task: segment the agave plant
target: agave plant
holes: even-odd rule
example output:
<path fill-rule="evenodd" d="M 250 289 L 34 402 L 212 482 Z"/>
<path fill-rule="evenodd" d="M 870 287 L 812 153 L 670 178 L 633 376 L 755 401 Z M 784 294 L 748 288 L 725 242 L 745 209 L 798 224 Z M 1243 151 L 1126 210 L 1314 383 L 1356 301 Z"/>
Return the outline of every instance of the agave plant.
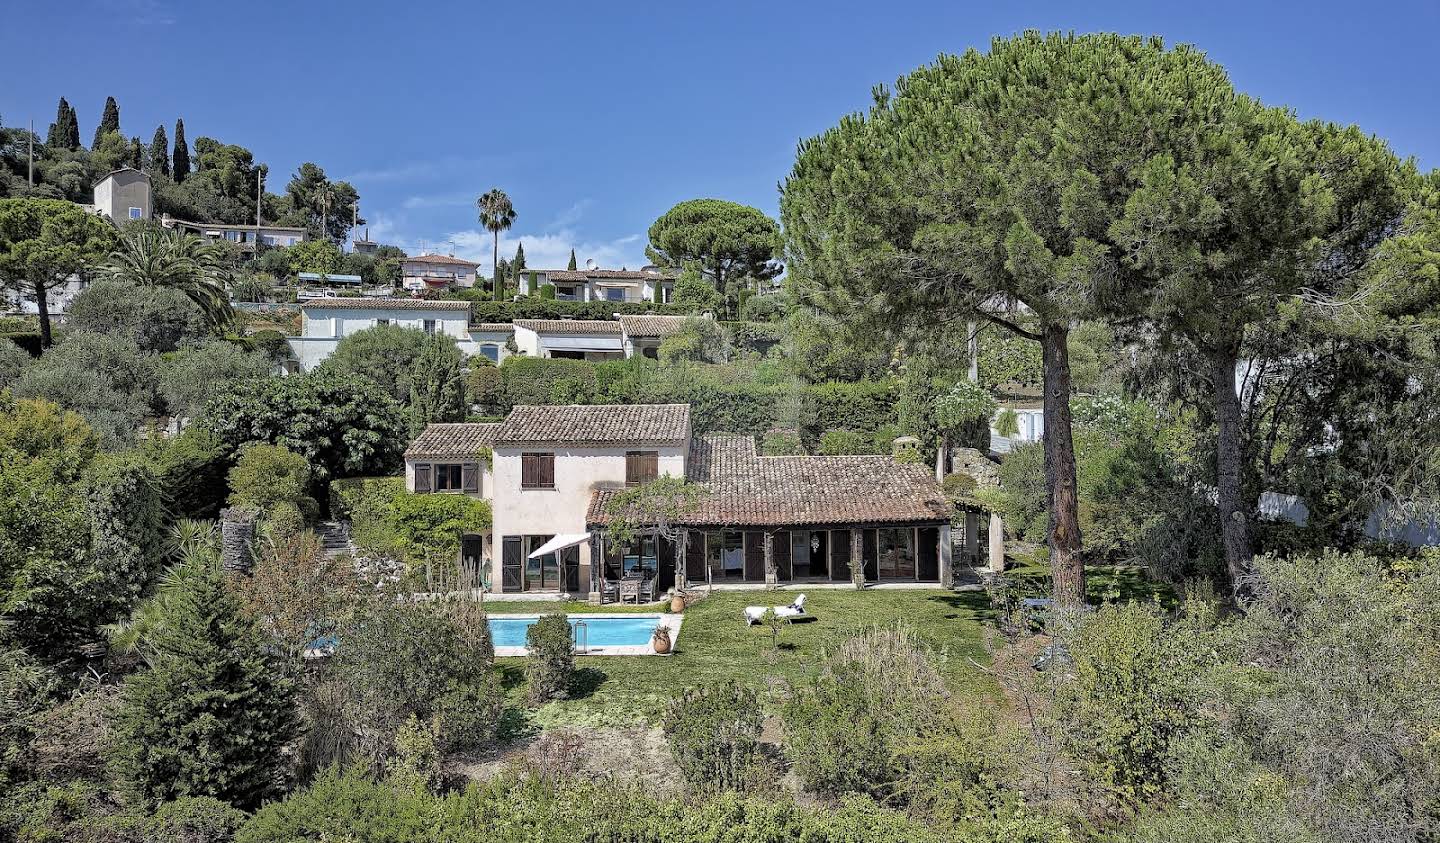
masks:
<path fill-rule="evenodd" d="M 228 286 L 235 272 L 221 245 L 208 243 L 197 237 L 147 222 L 130 223 L 122 229 L 117 248 L 99 268 L 100 275 L 144 287 L 168 287 L 179 291 L 196 304 L 213 330 L 220 333 L 233 324 L 234 315 L 229 300 Z"/>

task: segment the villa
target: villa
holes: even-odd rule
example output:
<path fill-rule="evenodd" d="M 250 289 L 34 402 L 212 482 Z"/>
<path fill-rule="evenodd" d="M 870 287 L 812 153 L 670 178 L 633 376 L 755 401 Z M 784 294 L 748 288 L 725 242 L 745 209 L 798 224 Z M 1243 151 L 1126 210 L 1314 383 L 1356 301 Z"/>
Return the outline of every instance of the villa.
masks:
<path fill-rule="evenodd" d="M 587 595 L 593 603 L 612 597 L 621 580 L 641 579 L 655 590 L 676 586 L 850 581 L 857 568 L 868 582 L 951 584 L 951 507 L 927 467 L 899 462 L 888 456 L 760 456 L 750 435 L 693 435 L 689 404 L 608 406 L 519 406 L 500 424 L 430 424 L 404 453 L 407 489 L 418 494 L 466 494 L 492 502 L 492 534 L 463 536 L 461 561 L 480 565 L 492 591 Z M 616 493 L 664 475 L 686 478 L 703 490 L 694 507 L 675 520 L 682 537 L 674 542 L 649 536 L 623 547 L 606 539 Z"/>
<path fill-rule="evenodd" d="M 690 317 L 651 315 L 618 316 L 616 320 L 518 319 L 511 323 L 471 323 L 469 302 L 404 298 L 367 298 L 334 296 L 304 300 L 300 306 L 302 319 L 300 336 L 287 337 L 293 355 L 293 371 L 309 371 L 329 356 L 343 337 L 380 325 L 396 325 L 454 337 L 462 353 L 482 356 L 497 364 L 510 355 L 511 342 L 517 353 L 539 358 L 563 358 L 595 361 L 628 358 L 638 355 L 656 358 L 661 341 L 682 328 Z"/>
<path fill-rule="evenodd" d="M 582 270 L 522 270 L 520 276 L 519 293 L 523 295 L 538 295 L 541 287 L 548 284 L 554 286 L 556 299 L 566 301 L 600 301 L 623 302 L 647 301 L 665 303 L 672 301 L 675 276 L 657 269 L 644 269 L 636 271 L 589 268 Z"/>
<path fill-rule="evenodd" d="M 449 255 L 425 254 L 401 260 L 401 286 L 410 291 L 439 290 L 453 288 L 471 288 L 475 286 L 479 264 Z"/>
<path fill-rule="evenodd" d="M 343 337 L 381 325 L 396 325 L 454 337 L 460 350 L 468 355 L 481 355 L 498 364 L 507 353 L 506 345 L 516 329 L 508 323 L 471 323 L 469 302 L 399 298 L 328 297 L 308 300 L 301 304 L 302 327 L 300 336 L 288 337 L 296 371 L 309 371 L 330 356 Z"/>

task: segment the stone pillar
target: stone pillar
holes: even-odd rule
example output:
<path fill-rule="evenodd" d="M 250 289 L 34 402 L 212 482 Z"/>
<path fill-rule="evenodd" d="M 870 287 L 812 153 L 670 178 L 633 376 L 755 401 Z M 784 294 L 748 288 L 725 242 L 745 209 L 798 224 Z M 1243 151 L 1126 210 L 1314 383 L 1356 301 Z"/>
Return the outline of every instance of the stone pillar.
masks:
<path fill-rule="evenodd" d="M 763 543 L 765 578 L 766 589 L 776 589 L 778 585 L 778 574 L 775 563 L 773 549 L 773 533 L 766 531 L 763 535 Z"/>
<path fill-rule="evenodd" d="M 1005 565 L 1004 540 L 1004 527 L 1003 520 L 998 513 L 992 512 L 990 516 L 989 535 L 988 539 L 989 561 L 990 570 L 995 573 L 1003 573 Z"/>
<path fill-rule="evenodd" d="M 951 528 L 947 522 L 939 527 L 938 563 L 941 586 L 948 589 L 954 586 L 953 546 Z"/>
<path fill-rule="evenodd" d="M 973 567 L 978 567 L 980 561 L 979 556 L 978 535 L 979 529 L 979 513 L 967 510 L 964 514 L 964 563 Z"/>
<path fill-rule="evenodd" d="M 678 533 L 678 538 L 675 544 L 674 554 L 675 562 L 675 573 L 674 590 L 677 595 L 683 592 L 688 585 L 687 564 L 688 538 L 688 530 L 681 529 Z"/>
<path fill-rule="evenodd" d="M 603 567 L 603 540 L 598 532 L 592 532 L 588 545 L 590 561 L 590 569 L 588 602 L 592 605 L 601 605 L 602 597 L 600 580 Z"/>
<path fill-rule="evenodd" d="M 239 508 L 227 508 L 221 511 L 221 558 L 224 569 L 228 572 L 248 575 L 253 567 L 253 550 L 252 546 L 255 535 L 255 514 L 247 510 Z"/>

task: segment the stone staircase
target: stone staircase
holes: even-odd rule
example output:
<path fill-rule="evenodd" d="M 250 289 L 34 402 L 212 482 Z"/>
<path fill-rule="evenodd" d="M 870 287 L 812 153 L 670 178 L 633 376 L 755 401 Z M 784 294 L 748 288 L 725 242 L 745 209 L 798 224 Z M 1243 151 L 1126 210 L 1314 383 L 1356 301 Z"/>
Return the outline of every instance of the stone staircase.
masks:
<path fill-rule="evenodd" d="M 320 522 L 315 529 L 320 538 L 327 558 L 337 558 L 343 556 L 355 556 L 355 548 L 351 539 L 348 523 L 330 520 Z"/>

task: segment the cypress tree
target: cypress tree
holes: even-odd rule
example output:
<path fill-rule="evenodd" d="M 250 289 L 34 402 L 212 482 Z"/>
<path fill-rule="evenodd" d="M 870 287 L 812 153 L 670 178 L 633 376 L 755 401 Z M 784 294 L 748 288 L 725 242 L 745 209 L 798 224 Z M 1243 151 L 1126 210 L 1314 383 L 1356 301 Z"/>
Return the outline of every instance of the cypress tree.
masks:
<path fill-rule="evenodd" d="M 150 165 L 152 170 L 168 176 L 171 171 L 170 166 L 168 137 L 165 128 L 162 123 L 155 131 L 149 150 Z"/>
<path fill-rule="evenodd" d="M 297 731 L 293 683 L 265 649 L 255 623 L 246 617 L 213 551 L 200 551 L 181 563 L 174 582 L 151 599 L 159 602 L 157 623 L 142 638 L 149 667 L 126 683 L 115 726 L 117 735 L 112 757 L 117 771 L 144 802 L 155 803 L 187 796 L 210 796 L 244 809 L 253 809 L 274 794 L 286 762 L 283 751 Z"/>
<path fill-rule="evenodd" d="M 514 258 L 512 262 L 512 269 L 518 271 L 526 268 L 525 257 L 522 243 L 517 243 L 517 250 Z"/>
<path fill-rule="evenodd" d="M 81 148 L 78 115 L 74 108 L 67 103 L 67 113 L 64 128 L 63 140 L 66 148 L 73 151 Z"/>
<path fill-rule="evenodd" d="M 96 128 L 92 148 L 98 147 L 104 134 L 108 132 L 120 132 L 120 126 L 118 104 L 112 95 L 111 97 L 107 97 L 101 119 Z"/>
<path fill-rule="evenodd" d="M 62 146 L 61 133 L 68 107 L 65 97 L 61 97 L 57 106 L 57 112 L 56 119 L 49 126 L 46 139 L 46 145 L 52 148 L 58 148 Z"/>
<path fill-rule="evenodd" d="M 139 137 L 136 136 L 131 138 L 129 166 L 137 170 L 144 170 L 145 148 Z"/>
<path fill-rule="evenodd" d="M 182 182 L 190 174 L 190 159 L 185 137 L 183 119 L 177 119 L 174 139 L 172 176 L 175 182 Z"/>
<path fill-rule="evenodd" d="M 567 268 L 568 270 L 573 271 L 577 270 L 578 266 L 574 249 L 572 247 Z"/>

